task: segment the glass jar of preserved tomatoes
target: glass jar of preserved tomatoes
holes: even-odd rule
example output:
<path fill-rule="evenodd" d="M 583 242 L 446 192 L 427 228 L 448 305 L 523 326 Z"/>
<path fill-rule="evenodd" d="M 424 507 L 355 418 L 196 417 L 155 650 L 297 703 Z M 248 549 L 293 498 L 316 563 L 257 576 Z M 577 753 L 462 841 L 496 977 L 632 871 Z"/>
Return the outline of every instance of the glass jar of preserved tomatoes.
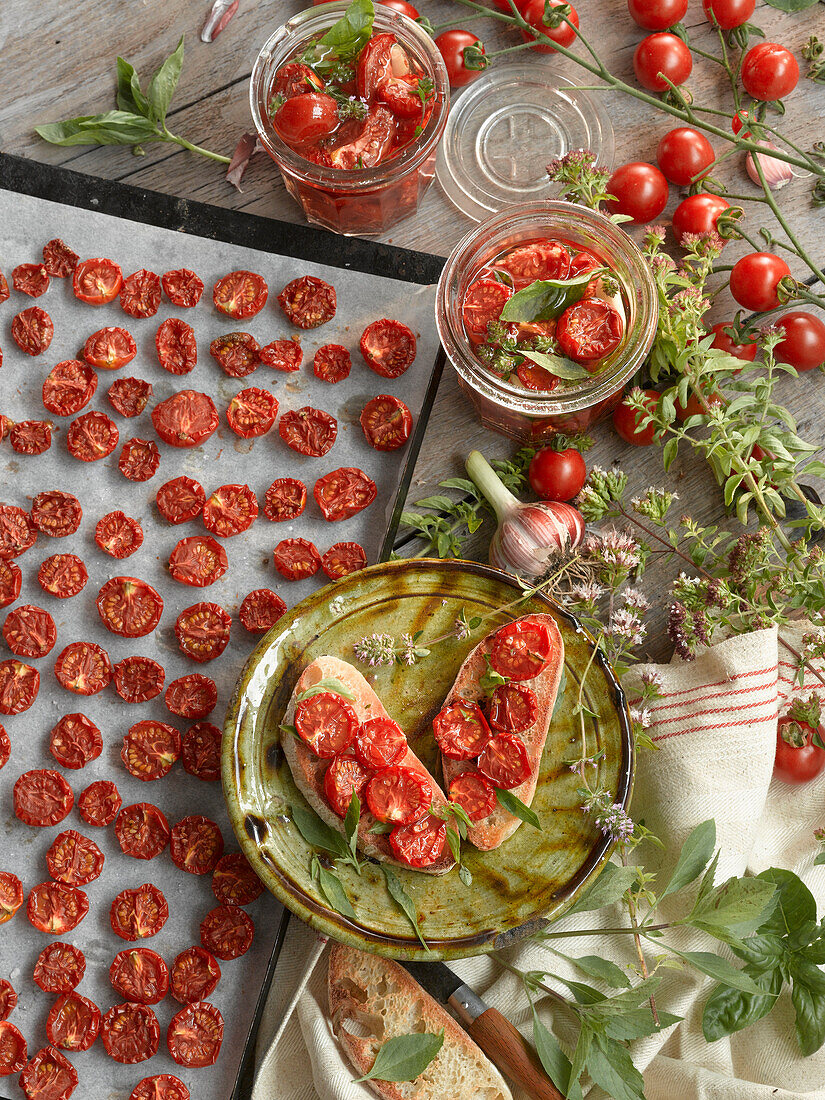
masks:
<path fill-rule="evenodd" d="M 446 123 L 449 107 L 449 81 L 443 59 L 432 38 L 411 18 L 377 3 L 371 35 L 394 34 L 415 69 L 432 82 L 431 108 L 418 136 L 373 167 L 335 168 L 309 160 L 284 141 L 274 127 L 270 110 L 274 80 L 279 69 L 299 56 L 342 17 L 348 6 L 343 2 L 328 2 L 296 14 L 278 29 L 263 46 L 255 62 L 250 83 L 250 104 L 259 139 L 280 170 L 286 189 L 301 206 L 308 220 L 345 235 L 377 235 L 415 212 L 434 175 L 436 152 Z"/>
<path fill-rule="evenodd" d="M 510 207 L 474 228 L 458 244 L 446 261 L 437 289 L 436 316 L 441 342 L 483 425 L 523 442 L 542 442 L 559 432 L 574 435 L 608 414 L 618 404 L 626 384 L 644 362 L 656 332 L 658 305 L 655 283 L 641 250 L 622 228 L 603 215 L 564 201 L 546 201 Z M 621 341 L 595 364 L 587 363 L 576 380 L 550 379 L 551 388 L 534 389 L 532 377 L 523 384 L 516 373 L 503 375 L 490 368 L 478 354 L 478 343 L 467 335 L 465 307 L 469 287 L 496 274 L 496 262 L 506 268 L 506 257 L 516 250 L 522 255 L 534 243 L 546 248 L 561 245 L 575 258 L 580 255 L 609 269 L 619 288 L 611 299 L 623 322 Z M 533 278 L 552 278 L 538 273 Z"/>

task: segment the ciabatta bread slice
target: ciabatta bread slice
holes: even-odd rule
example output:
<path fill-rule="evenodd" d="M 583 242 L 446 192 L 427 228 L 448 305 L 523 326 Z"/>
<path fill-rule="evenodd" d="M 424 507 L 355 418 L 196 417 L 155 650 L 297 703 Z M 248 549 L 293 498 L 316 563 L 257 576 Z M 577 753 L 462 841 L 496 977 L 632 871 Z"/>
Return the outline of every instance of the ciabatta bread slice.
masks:
<path fill-rule="evenodd" d="M 391 1082 L 372 1080 L 365 1082 L 374 1093 L 386 1100 L 512 1100 L 511 1091 L 496 1068 L 462 1028 L 398 963 L 339 944 L 334 944 L 329 955 L 328 984 L 329 1008 L 333 1031 L 359 1076 L 371 1070 L 378 1049 L 385 1041 L 396 1036 L 420 1032 L 437 1033 L 444 1029 L 444 1042 L 438 1054 L 421 1075 L 411 1082 Z"/>
<path fill-rule="evenodd" d="M 350 703 L 362 723 L 371 718 L 390 718 L 381 701 L 363 675 L 352 664 L 332 656 L 322 656 L 313 661 L 302 673 L 295 687 L 284 717 L 284 724 L 293 725 L 298 696 L 323 680 L 337 680 L 346 686 L 354 697 Z M 329 825 L 344 834 L 344 823 L 331 808 L 324 794 L 324 777 L 330 761 L 316 756 L 299 737 L 283 732 L 282 746 L 296 784 L 314 811 Z M 387 834 L 369 832 L 376 823 L 376 819 L 363 804 L 358 832 L 358 848 L 367 856 L 409 869 L 409 865 L 394 859 Z M 407 754 L 398 762 L 400 766 L 414 769 L 426 775 L 433 789 L 433 802 L 440 807 L 448 803 L 438 784 L 412 750 L 408 748 Z M 445 846 L 444 852 L 438 861 L 427 867 L 415 868 L 421 872 L 439 875 L 446 873 L 455 865 L 449 847 Z"/>
<path fill-rule="evenodd" d="M 550 638 L 551 648 L 549 660 L 543 671 L 534 678 L 522 683 L 536 695 L 537 711 L 533 726 L 518 735 L 525 744 L 531 768 L 530 778 L 511 790 L 513 794 L 529 807 L 536 790 L 540 763 L 550 726 L 564 662 L 564 644 L 555 620 L 550 614 L 531 614 L 516 621 L 545 625 Z M 488 669 L 486 658 L 491 652 L 493 639 L 497 631 L 492 631 L 473 650 L 462 665 L 444 706 L 463 699 L 483 706 L 485 696 L 479 681 Z M 492 850 L 513 834 L 523 822 L 497 804 L 494 812 L 468 830 L 468 841 L 481 850 Z M 478 771 L 474 760 L 454 760 L 441 756 L 445 786 L 447 790 L 452 779 L 466 771 Z"/>

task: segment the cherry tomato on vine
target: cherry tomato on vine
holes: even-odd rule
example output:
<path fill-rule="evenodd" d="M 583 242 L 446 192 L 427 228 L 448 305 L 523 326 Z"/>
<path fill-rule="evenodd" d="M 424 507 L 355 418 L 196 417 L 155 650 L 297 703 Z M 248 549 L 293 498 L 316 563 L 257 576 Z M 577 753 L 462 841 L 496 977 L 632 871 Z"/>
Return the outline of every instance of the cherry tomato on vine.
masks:
<path fill-rule="evenodd" d="M 273 126 L 282 139 L 290 144 L 312 141 L 330 134 L 338 125 L 337 104 L 333 98 L 323 93 L 310 92 L 305 94 L 289 98 L 277 110 L 272 119 Z"/>
<path fill-rule="evenodd" d="M 611 200 L 607 204 L 611 213 L 618 213 L 630 216 L 635 224 L 646 224 L 657 218 L 666 207 L 668 196 L 668 183 L 662 172 L 657 168 L 645 162 L 632 162 L 621 166 L 614 171 L 608 182 L 607 191 L 615 197 L 615 201 Z"/>
<path fill-rule="evenodd" d="M 730 322 L 721 322 L 711 326 L 714 337 L 711 347 L 721 350 L 734 357 L 749 362 L 754 361 L 757 351 L 757 346 L 755 342 L 740 344 L 736 343 L 724 330 L 730 326 Z"/>
<path fill-rule="evenodd" d="M 404 0 L 379 0 L 383 5 L 409 17 L 414 20 L 419 19 L 419 12 L 413 5 Z M 326 0 L 321 0 L 321 2 L 326 2 Z"/>
<path fill-rule="evenodd" d="M 777 744 L 774 771 L 780 778 L 790 783 L 800 783 L 809 781 L 819 775 L 825 767 L 825 750 L 812 743 L 812 737 L 816 731 L 821 739 L 824 731 L 821 726 L 816 730 L 806 722 L 793 719 L 790 715 L 780 717 L 777 727 Z"/>
<path fill-rule="evenodd" d="M 557 451 L 547 447 L 537 452 L 531 460 L 528 473 L 529 482 L 534 492 L 542 499 L 554 501 L 570 501 L 579 493 L 586 479 L 587 471 L 585 462 L 580 452 L 574 448 Z"/>
<path fill-rule="evenodd" d="M 435 43 L 442 55 L 446 66 L 451 87 L 462 87 L 478 77 L 484 68 L 473 69 L 466 66 L 465 61 L 465 51 L 468 47 L 477 46 L 483 55 L 484 47 L 479 38 L 471 32 L 459 29 L 452 29 L 442 33 L 435 38 Z"/>
<path fill-rule="evenodd" d="M 771 101 L 782 99 L 793 91 L 799 80 L 799 66 L 793 53 L 780 44 L 769 42 L 762 42 L 749 50 L 742 61 L 741 72 L 742 83 L 747 93 L 756 100 Z"/>
<path fill-rule="evenodd" d="M 719 27 L 723 30 L 729 30 L 740 26 L 747 22 L 753 14 L 755 9 L 755 0 L 702 0 L 703 11 L 708 22 Z"/>
<path fill-rule="evenodd" d="M 804 311 L 793 311 L 781 316 L 776 326 L 784 332 L 783 340 L 774 348 L 774 355 L 777 361 L 788 363 L 800 371 L 807 371 L 825 364 L 825 323 L 818 317 Z"/>
<path fill-rule="evenodd" d="M 669 86 L 668 81 L 677 86 L 683 84 L 691 74 L 693 64 L 690 50 L 683 40 L 675 35 L 667 33 L 655 33 L 644 38 L 637 47 L 633 59 L 634 72 L 640 84 L 649 91 L 658 92 L 665 91 Z"/>
<path fill-rule="evenodd" d="M 648 446 L 653 443 L 656 430 L 652 421 L 643 428 L 639 426 L 642 415 L 639 411 L 629 406 L 626 398 L 613 410 L 613 421 L 615 429 L 622 439 L 626 442 L 635 446 Z M 659 393 L 654 390 L 644 390 L 644 404 L 653 413 L 658 407 L 661 399 Z"/>
<path fill-rule="evenodd" d="M 730 291 L 737 303 L 746 309 L 754 311 L 765 311 L 775 308 L 780 304 L 777 295 L 778 284 L 783 277 L 791 275 L 787 264 L 781 257 L 765 252 L 755 252 L 742 257 L 734 266 L 730 276 Z"/>
<path fill-rule="evenodd" d="M 681 21 L 687 12 L 688 0 L 628 0 L 627 6 L 630 16 L 637 25 L 649 31 L 663 31 Z"/>
<path fill-rule="evenodd" d="M 680 244 L 685 234 L 693 234 L 700 236 L 716 233 L 718 217 L 730 207 L 730 203 L 720 196 L 709 194 L 696 194 L 688 197 L 679 204 L 674 211 L 672 221 L 674 234 Z"/>
<path fill-rule="evenodd" d="M 691 127 L 678 127 L 668 132 L 661 138 L 657 150 L 657 159 L 660 169 L 668 181 L 681 186 L 688 186 L 693 180 L 702 178 L 715 158 L 712 146 L 704 135 Z"/>
<path fill-rule="evenodd" d="M 522 16 L 529 25 L 562 47 L 568 48 L 575 42 L 576 36 L 574 28 L 579 26 L 579 16 L 574 6 L 570 5 L 569 22 L 562 21 L 557 27 L 548 26 L 544 21 L 545 11 L 545 0 L 528 0 L 519 5 Z M 530 48 L 536 52 L 547 53 L 557 52 L 544 38 L 536 41 L 531 33 L 522 29 L 521 34 L 524 41 L 532 44 Z M 549 9 L 563 6 L 568 0 L 548 0 Z"/>

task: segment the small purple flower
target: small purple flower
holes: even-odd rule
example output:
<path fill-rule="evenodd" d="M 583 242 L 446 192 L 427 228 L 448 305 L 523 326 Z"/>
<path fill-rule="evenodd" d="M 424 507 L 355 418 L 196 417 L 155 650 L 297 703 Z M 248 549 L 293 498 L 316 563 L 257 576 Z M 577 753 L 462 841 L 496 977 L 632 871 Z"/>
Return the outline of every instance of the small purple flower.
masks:
<path fill-rule="evenodd" d="M 370 667 L 375 667 L 392 664 L 395 658 L 395 640 L 391 635 L 384 633 L 374 633 L 353 644 L 353 649 L 357 659 Z"/>

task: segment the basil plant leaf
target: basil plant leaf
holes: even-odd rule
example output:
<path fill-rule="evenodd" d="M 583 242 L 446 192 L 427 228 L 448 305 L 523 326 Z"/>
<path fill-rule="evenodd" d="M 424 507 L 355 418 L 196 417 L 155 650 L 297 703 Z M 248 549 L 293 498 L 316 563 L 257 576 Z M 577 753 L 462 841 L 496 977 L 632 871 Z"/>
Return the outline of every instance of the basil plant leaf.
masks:
<path fill-rule="evenodd" d="M 336 678 L 324 678 L 308 688 L 297 697 L 297 702 L 300 702 L 322 693 L 330 693 L 338 695 L 348 701 L 355 702 L 355 696 L 348 686 Z"/>
<path fill-rule="evenodd" d="M 533 1027 L 533 1041 L 543 1068 L 550 1079 L 562 1095 L 573 1100 L 581 1100 L 582 1096 L 581 1086 L 578 1081 L 571 1081 L 572 1064 L 553 1034 L 541 1021 L 534 1007 L 532 1007 Z"/>
<path fill-rule="evenodd" d="M 321 891 L 331 907 L 344 916 L 356 922 L 357 916 L 347 896 L 339 877 L 319 863 L 317 867 Z"/>
<path fill-rule="evenodd" d="M 337 858 L 349 859 L 350 853 L 349 845 L 342 834 L 328 825 L 311 810 L 306 809 L 298 804 L 293 804 L 291 808 L 291 814 L 293 822 L 301 835 L 307 843 L 329 853 Z"/>
<path fill-rule="evenodd" d="M 583 273 L 568 280 L 537 280 L 515 293 L 505 304 L 500 315 L 500 320 L 528 323 L 553 319 L 558 317 L 568 307 L 581 299 L 590 280 L 607 269 L 602 268 Z"/>
<path fill-rule="evenodd" d="M 150 80 L 147 95 L 151 117 L 159 123 L 163 124 L 179 80 L 183 62 L 184 52 L 184 36 L 182 35 L 175 50 L 166 59 Z"/>
<path fill-rule="evenodd" d="M 542 826 L 537 814 L 509 790 L 503 789 L 496 789 L 496 797 L 498 802 L 506 811 L 519 818 L 526 823 L 541 831 Z"/>
<path fill-rule="evenodd" d="M 133 66 L 119 55 L 116 60 L 118 80 L 117 95 L 117 106 L 122 111 L 149 117 L 149 105 L 146 97 L 141 90 L 139 77 Z"/>
<path fill-rule="evenodd" d="M 546 369 L 560 378 L 571 381 L 577 381 L 589 377 L 590 373 L 582 365 L 562 356 L 534 351 L 530 350 L 523 353 L 528 361 Z"/>
<path fill-rule="evenodd" d="M 373 0 L 353 0 L 342 17 L 318 40 L 314 50 L 315 56 L 323 63 L 353 60 L 370 39 L 375 14 Z"/>
<path fill-rule="evenodd" d="M 147 118 L 124 111 L 110 111 L 104 114 L 89 116 L 81 116 L 56 123 L 35 127 L 35 132 L 46 141 L 59 146 L 94 145 L 131 145 L 162 139 L 154 124 Z"/>
<path fill-rule="evenodd" d="M 753 975 L 755 983 L 760 989 L 759 993 L 749 993 L 723 985 L 716 985 L 703 1009 L 702 1026 L 705 1039 L 710 1043 L 747 1027 L 767 1015 L 773 1008 L 783 983 L 781 971 L 777 968 Z"/>
<path fill-rule="evenodd" d="M 406 892 L 401 881 L 393 871 L 386 865 L 382 863 L 381 868 L 384 874 L 389 894 L 406 916 L 412 925 L 419 940 L 426 950 L 430 952 L 430 947 L 426 942 L 421 931 L 415 906 L 412 898 Z"/>
<path fill-rule="evenodd" d="M 444 1034 L 443 1030 L 436 1035 L 428 1032 L 394 1036 L 381 1045 L 369 1072 L 355 1081 L 380 1080 L 394 1082 L 413 1081 L 421 1075 L 435 1058 L 443 1046 Z"/>
<path fill-rule="evenodd" d="M 696 879 L 703 871 L 713 856 L 716 842 L 716 828 L 714 819 L 710 819 L 696 826 L 684 842 L 670 879 L 660 896 L 660 900 L 678 891 Z"/>

